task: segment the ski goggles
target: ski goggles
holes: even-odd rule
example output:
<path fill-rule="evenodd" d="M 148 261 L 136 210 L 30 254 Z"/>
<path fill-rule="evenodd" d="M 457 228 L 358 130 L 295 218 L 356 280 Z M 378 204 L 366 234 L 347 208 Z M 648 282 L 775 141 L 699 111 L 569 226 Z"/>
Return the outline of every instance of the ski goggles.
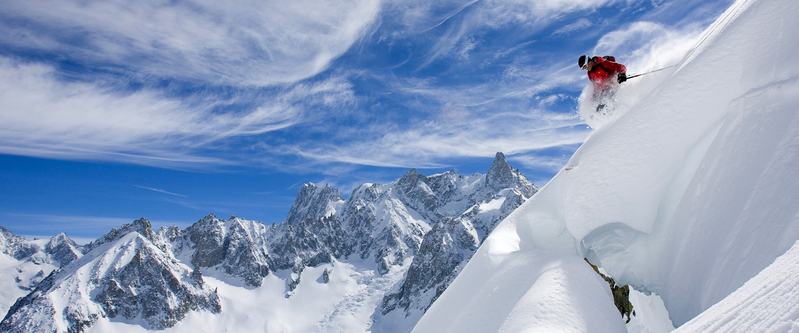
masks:
<path fill-rule="evenodd" d="M 586 61 L 581 67 L 582 70 L 588 70 L 588 63 L 594 60 L 594 59 L 592 56 L 591 58 L 587 58 Z"/>

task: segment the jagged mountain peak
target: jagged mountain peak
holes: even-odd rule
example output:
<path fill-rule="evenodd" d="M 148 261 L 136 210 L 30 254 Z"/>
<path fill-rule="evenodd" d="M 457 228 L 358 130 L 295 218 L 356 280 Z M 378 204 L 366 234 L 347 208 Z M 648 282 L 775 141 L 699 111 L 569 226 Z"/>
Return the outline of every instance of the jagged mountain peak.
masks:
<path fill-rule="evenodd" d="M 37 250 L 26 241 L 25 237 L 16 235 L 4 227 L 0 226 L 0 252 L 4 253 L 19 260 L 29 256 L 37 251 Z"/>
<path fill-rule="evenodd" d="M 507 187 L 510 184 L 517 178 L 515 174 L 508 164 L 504 154 L 501 152 L 497 152 L 491 167 L 489 169 L 486 178 L 487 185 L 493 188 Z"/>
<path fill-rule="evenodd" d="M 485 177 L 486 185 L 489 188 L 496 191 L 506 188 L 515 188 L 521 190 L 526 197 L 530 197 L 538 191 L 538 188 L 517 170 L 512 169 L 508 163 L 505 156 L 502 152 L 497 152 L 493 163 Z"/>
<path fill-rule="evenodd" d="M 114 228 L 103 236 L 85 246 L 89 252 L 90 251 L 98 246 L 118 240 L 131 232 L 136 232 L 152 242 L 156 242 L 157 236 L 153 230 L 150 221 L 145 218 L 141 218 L 124 225 L 119 228 Z"/>
<path fill-rule="evenodd" d="M 84 255 L 84 248 L 75 242 L 62 232 L 52 237 L 44 247 L 44 251 L 49 254 L 52 260 L 58 262 L 61 267 L 63 267 Z"/>
<path fill-rule="evenodd" d="M 408 171 L 399 179 L 398 183 L 403 184 L 414 184 L 421 178 L 423 181 L 426 177 L 418 172 L 415 168 L 413 168 Z"/>
<path fill-rule="evenodd" d="M 310 219 L 317 219 L 334 214 L 340 205 L 345 201 L 340 194 L 338 189 L 331 187 L 327 184 L 321 188 L 310 182 L 301 187 L 294 202 L 287 215 L 286 222 L 291 225 Z"/>

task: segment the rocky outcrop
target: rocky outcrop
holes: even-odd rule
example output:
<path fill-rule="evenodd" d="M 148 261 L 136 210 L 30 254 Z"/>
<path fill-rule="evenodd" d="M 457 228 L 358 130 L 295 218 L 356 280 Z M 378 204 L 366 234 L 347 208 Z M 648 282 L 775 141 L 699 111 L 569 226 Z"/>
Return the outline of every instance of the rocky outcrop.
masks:
<path fill-rule="evenodd" d="M 32 242 L 25 239 L 25 237 L 15 235 L 5 228 L 0 226 L 0 252 L 4 253 L 18 260 L 29 261 L 38 264 L 52 264 L 62 267 L 84 255 L 85 248 L 77 244 L 64 233 L 60 233 L 52 238 L 46 243 L 36 240 Z"/>
<path fill-rule="evenodd" d="M 630 323 L 631 317 L 635 315 L 635 311 L 633 310 L 633 306 L 629 299 L 630 291 L 629 285 L 620 286 L 616 284 L 614 279 L 612 277 L 602 273 L 597 266 L 593 264 L 586 258 L 584 259 L 594 270 L 600 276 L 608 283 L 614 299 L 614 303 L 623 318 L 626 318 L 626 323 Z"/>
<path fill-rule="evenodd" d="M 101 305 L 106 316 L 110 318 L 121 316 L 127 319 L 142 318 L 153 328 L 162 329 L 173 326 L 190 311 L 207 310 L 213 313 L 219 313 L 221 309 L 218 296 L 215 291 L 211 291 L 205 285 L 199 270 L 195 269 L 191 274 L 179 268 L 173 260 L 152 246 L 144 246 L 137 249 L 133 259 L 121 269 L 110 274 L 100 281 L 97 287 L 100 291 L 92 300 Z"/>
<path fill-rule="evenodd" d="M 451 219 L 447 221 L 436 224 L 425 236 L 420 248 L 411 265 L 404 280 L 397 291 L 384 297 L 380 310 L 384 316 L 392 311 L 401 309 L 407 312 L 413 305 L 416 309 L 424 311 L 440 296 L 459 271 L 459 266 L 475 252 L 479 244 L 476 232 L 470 224 L 461 219 Z"/>
<path fill-rule="evenodd" d="M 298 192 L 295 201 L 290 209 L 285 223 L 292 225 L 310 220 L 317 220 L 331 215 L 335 213 L 337 207 L 343 204 L 344 200 L 338 190 L 327 185 L 321 189 L 312 183 L 302 185 Z"/>
<path fill-rule="evenodd" d="M 191 251 L 191 262 L 193 266 L 218 269 L 228 275 L 241 278 L 245 284 L 254 287 L 260 286 L 262 279 L 269 274 L 269 258 L 266 246 L 266 228 L 262 223 L 255 221 L 250 221 L 233 217 L 227 221 L 218 219 L 212 214 L 200 220 L 185 230 L 182 234 L 183 243 L 179 244 L 172 240 L 171 244 L 183 251 Z"/>
<path fill-rule="evenodd" d="M 269 263 L 275 270 L 292 269 L 300 272 L 304 266 L 314 266 L 324 263 L 331 262 L 333 258 L 339 258 L 348 256 L 352 253 L 351 240 L 344 230 L 340 220 L 335 215 L 316 219 L 307 219 L 303 221 L 298 221 L 293 224 L 282 224 L 274 229 L 275 240 L 270 243 L 270 256 Z"/>
<path fill-rule="evenodd" d="M 128 224 L 125 224 L 119 228 L 112 228 L 112 230 L 96 240 L 86 245 L 86 253 L 104 244 L 111 243 L 116 241 L 132 232 L 138 233 L 151 242 L 156 242 L 157 236 L 153 231 L 150 221 L 144 218 L 140 218 Z"/>
<path fill-rule="evenodd" d="M 7 229 L 0 226 L 0 252 L 4 253 L 18 260 L 21 260 L 26 258 L 37 252 L 36 247 L 26 241 L 24 237 L 15 235 Z"/>
<path fill-rule="evenodd" d="M 44 250 L 50 257 L 52 262 L 57 263 L 60 267 L 64 267 L 73 261 L 83 256 L 85 250 L 62 232 L 57 235 L 52 237 L 49 242 L 45 245 Z"/>

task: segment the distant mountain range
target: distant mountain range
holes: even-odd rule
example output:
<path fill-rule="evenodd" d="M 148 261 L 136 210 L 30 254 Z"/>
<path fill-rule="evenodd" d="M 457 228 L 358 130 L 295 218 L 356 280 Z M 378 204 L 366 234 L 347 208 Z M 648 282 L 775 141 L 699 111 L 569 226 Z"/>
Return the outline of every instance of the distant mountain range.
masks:
<path fill-rule="evenodd" d="M 224 305 L 252 298 L 265 307 L 279 303 L 288 307 L 312 304 L 324 313 L 300 312 L 293 314 L 318 323 L 301 327 L 294 323 L 286 323 L 296 331 L 320 331 L 335 324 L 339 331 L 408 331 L 452 281 L 485 238 L 501 220 L 539 190 L 517 170 L 511 169 L 502 153 L 498 153 L 487 174 L 459 175 L 453 170 L 442 174 L 425 176 L 412 169 L 399 179 L 388 184 L 365 184 L 357 187 L 345 201 L 336 188 L 311 184 L 302 185 L 284 223 L 270 225 L 234 217 L 224 221 L 211 214 L 183 230 L 174 226 L 153 231 L 149 221 L 143 218 L 115 229 L 85 246 L 78 245 L 62 233 L 49 240 L 28 241 L 2 228 L 0 232 L 0 251 L 7 256 L 0 277 L 1 286 L 15 286 L 15 292 L 3 293 L 0 305 L 10 308 L 0 326 L 3 332 L 30 332 L 34 331 L 83 332 L 95 325 L 138 325 L 145 329 L 163 330 L 180 324 L 192 313 L 219 318 L 239 315 Z M 244 309 L 246 321 L 262 320 L 264 328 L 284 319 L 259 309 Z M 249 324 L 204 318 L 206 329 L 224 329 Z M 300 294 L 324 286 L 332 296 L 307 297 Z M 280 294 L 283 299 L 270 301 L 253 296 L 260 293 Z M 322 270 L 318 279 L 308 279 L 307 267 Z M 352 287 L 352 293 L 339 295 L 334 292 Z"/>

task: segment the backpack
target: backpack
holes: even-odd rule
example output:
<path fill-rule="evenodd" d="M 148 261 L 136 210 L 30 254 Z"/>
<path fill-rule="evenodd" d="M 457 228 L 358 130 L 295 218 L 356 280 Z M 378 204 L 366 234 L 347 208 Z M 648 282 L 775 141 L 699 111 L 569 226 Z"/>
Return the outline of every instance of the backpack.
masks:
<path fill-rule="evenodd" d="M 607 55 L 602 57 L 606 60 L 608 60 L 614 62 L 616 62 L 616 60 L 614 56 Z"/>

